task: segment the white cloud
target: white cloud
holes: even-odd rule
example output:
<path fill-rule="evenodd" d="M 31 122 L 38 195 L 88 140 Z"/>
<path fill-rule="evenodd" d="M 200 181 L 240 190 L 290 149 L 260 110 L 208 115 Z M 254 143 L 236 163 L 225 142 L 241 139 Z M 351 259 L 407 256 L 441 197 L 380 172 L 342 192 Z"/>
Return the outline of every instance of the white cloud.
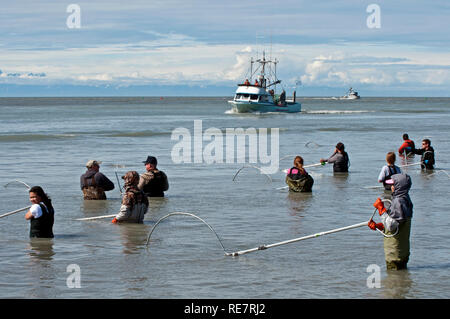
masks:
<path fill-rule="evenodd" d="M 187 36 L 171 33 L 166 35 L 158 33 L 156 40 L 133 42 L 122 44 L 60 50 L 19 50 L 0 48 L 0 81 L 11 83 L 47 83 L 90 84 L 95 85 L 100 82 L 115 85 L 152 84 L 216 84 L 232 86 L 237 82 L 244 80 L 249 68 L 249 59 L 257 53 L 252 46 L 239 44 L 206 44 Z M 286 45 L 274 44 L 273 56 L 280 60 L 277 72 L 284 85 L 292 85 L 300 79 L 304 86 L 328 86 L 335 87 L 364 85 L 379 86 L 396 84 L 413 87 L 419 87 L 423 85 L 450 86 L 450 58 L 447 52 L 435 52 L 422 48 L 418 49 L 410 46 L 379 45 L 379 46 L 361 44 L 355 45 Z"/>

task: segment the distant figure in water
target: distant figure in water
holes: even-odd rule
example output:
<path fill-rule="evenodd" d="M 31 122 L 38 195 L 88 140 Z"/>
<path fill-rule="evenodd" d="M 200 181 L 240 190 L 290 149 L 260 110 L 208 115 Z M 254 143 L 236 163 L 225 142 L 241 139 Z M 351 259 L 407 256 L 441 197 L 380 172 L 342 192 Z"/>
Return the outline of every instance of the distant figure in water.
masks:
<path fill-rule="evenodd" d="M 411 140 L 409 138 L 408 134 L 404 133 L 402 137 L 404 141 L 403 143 L 398 150 L 399 154 L 409 156 L 414 154 L 415 147 L 415 143 Z"/>
<path fill-rule="evenodd" d="M 333 170 L 335 173 L 338 172 L 348 172 L 349 164 L 349 157 L 347 153 L 346 151 L 345 153 L 345 147 L 343 143 L 340 142 L 336 144 L 335 151 L 328 159 L 320 159 L 320 162 L 323 163 L 327 162 L 328 163 L 333 163 Z"/>
<path fill-rule="evenodd" d="M 30 238 L 53 238 L 54 211 L 51 201 L 49 197 L 40 186 L 32 186 L 29 191 L 29 197 L 32 204 L 29 211 L 25 215 L 25 219 L 30 221 Z"/>
<path fill-rule="evenodd" d="M 289 190 L 295 192 L 312 192 L 312 187 L 314 183 L 314 179 L 309 175 L 303 167 L 303 158 L 300 156 L 296 156 L 294 160 L 294 166 L 288 170 L 286 177 L 286 182 L 289 187 Z"/>
<path fill-rule="evenodd" d="M 430 170 L 434 169 L 435 160 L 433 147 L 431 147 L 431 141 L 428 139 L 424 139 L 422 142 L 422 148 L 420 149 L 415 149 L 414 152 L 416 154 L 421 155 L 421 168 L 424 169 Z"/>

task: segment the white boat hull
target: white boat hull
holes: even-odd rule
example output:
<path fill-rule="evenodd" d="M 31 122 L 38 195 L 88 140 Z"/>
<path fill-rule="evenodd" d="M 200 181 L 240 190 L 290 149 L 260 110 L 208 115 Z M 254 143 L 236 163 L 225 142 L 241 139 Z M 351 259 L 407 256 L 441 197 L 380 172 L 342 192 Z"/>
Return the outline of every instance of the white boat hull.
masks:
<path fill-rule="evenodd" d="M 361 98 L 358 96 L 345 96 L 340 99 L 354 100 L 359 99 Z"/>
<path fill-rule="evenodd" d="M 272 103 L 266 103 L 246 101 L 245 102 L 237 101 L 228 101 L 232 106 L 233 112 L 240 113 L 250 113 L 259 112 L 263 113 L 270 112 L 281 112 L 292 113 L 301 112 L 301 103 L 288 102 L 283 106 Z"/>

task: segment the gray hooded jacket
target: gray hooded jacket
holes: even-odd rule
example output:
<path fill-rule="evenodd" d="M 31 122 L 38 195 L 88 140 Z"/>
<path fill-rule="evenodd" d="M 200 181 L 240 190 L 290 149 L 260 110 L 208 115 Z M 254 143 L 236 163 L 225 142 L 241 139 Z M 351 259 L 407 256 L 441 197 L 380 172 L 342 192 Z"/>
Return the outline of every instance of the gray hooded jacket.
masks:
<path fill-rule="evenodd" d="M 390 217 L 400 222 L 404 222 L 407 218 L 411 218 L 413 214 L 413 206 L 412 202 L 408 193 L 412 185 L 410 176 L 406 174 L 396 174 L 391 177 L 393 181 L 394 191 L 392 194 L 392 201 L 387 213 Z"/>

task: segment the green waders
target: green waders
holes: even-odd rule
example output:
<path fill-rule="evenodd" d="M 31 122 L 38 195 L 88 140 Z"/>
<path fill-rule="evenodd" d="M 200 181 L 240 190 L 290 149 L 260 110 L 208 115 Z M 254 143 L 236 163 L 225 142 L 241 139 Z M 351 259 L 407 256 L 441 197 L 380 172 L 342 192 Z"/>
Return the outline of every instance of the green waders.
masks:
<path fill-rule="evenodd" d="M 311 192 L 314 182 L 314 180 L 309 174 L 297 180 L 292 179 L 288 176 L 286 176 L 286 180 L 285 180 L 289 187 L 290 191 L 297 192 Z"/>
<path fill-rule="evenodd" d="M 398 232 L 395 236 L 391 237 L 384 237 L 384 247 L 386 266 L 388 270 L 399 270 L 407 268 L 407 263 L 409 259 L 410 251 L 410 240 L 411 222 L 411 218 L 407 218 L 404 222 L 400 223 Z M 386 235 L 393 235 L 389 232 L 386 232 Z"/>

